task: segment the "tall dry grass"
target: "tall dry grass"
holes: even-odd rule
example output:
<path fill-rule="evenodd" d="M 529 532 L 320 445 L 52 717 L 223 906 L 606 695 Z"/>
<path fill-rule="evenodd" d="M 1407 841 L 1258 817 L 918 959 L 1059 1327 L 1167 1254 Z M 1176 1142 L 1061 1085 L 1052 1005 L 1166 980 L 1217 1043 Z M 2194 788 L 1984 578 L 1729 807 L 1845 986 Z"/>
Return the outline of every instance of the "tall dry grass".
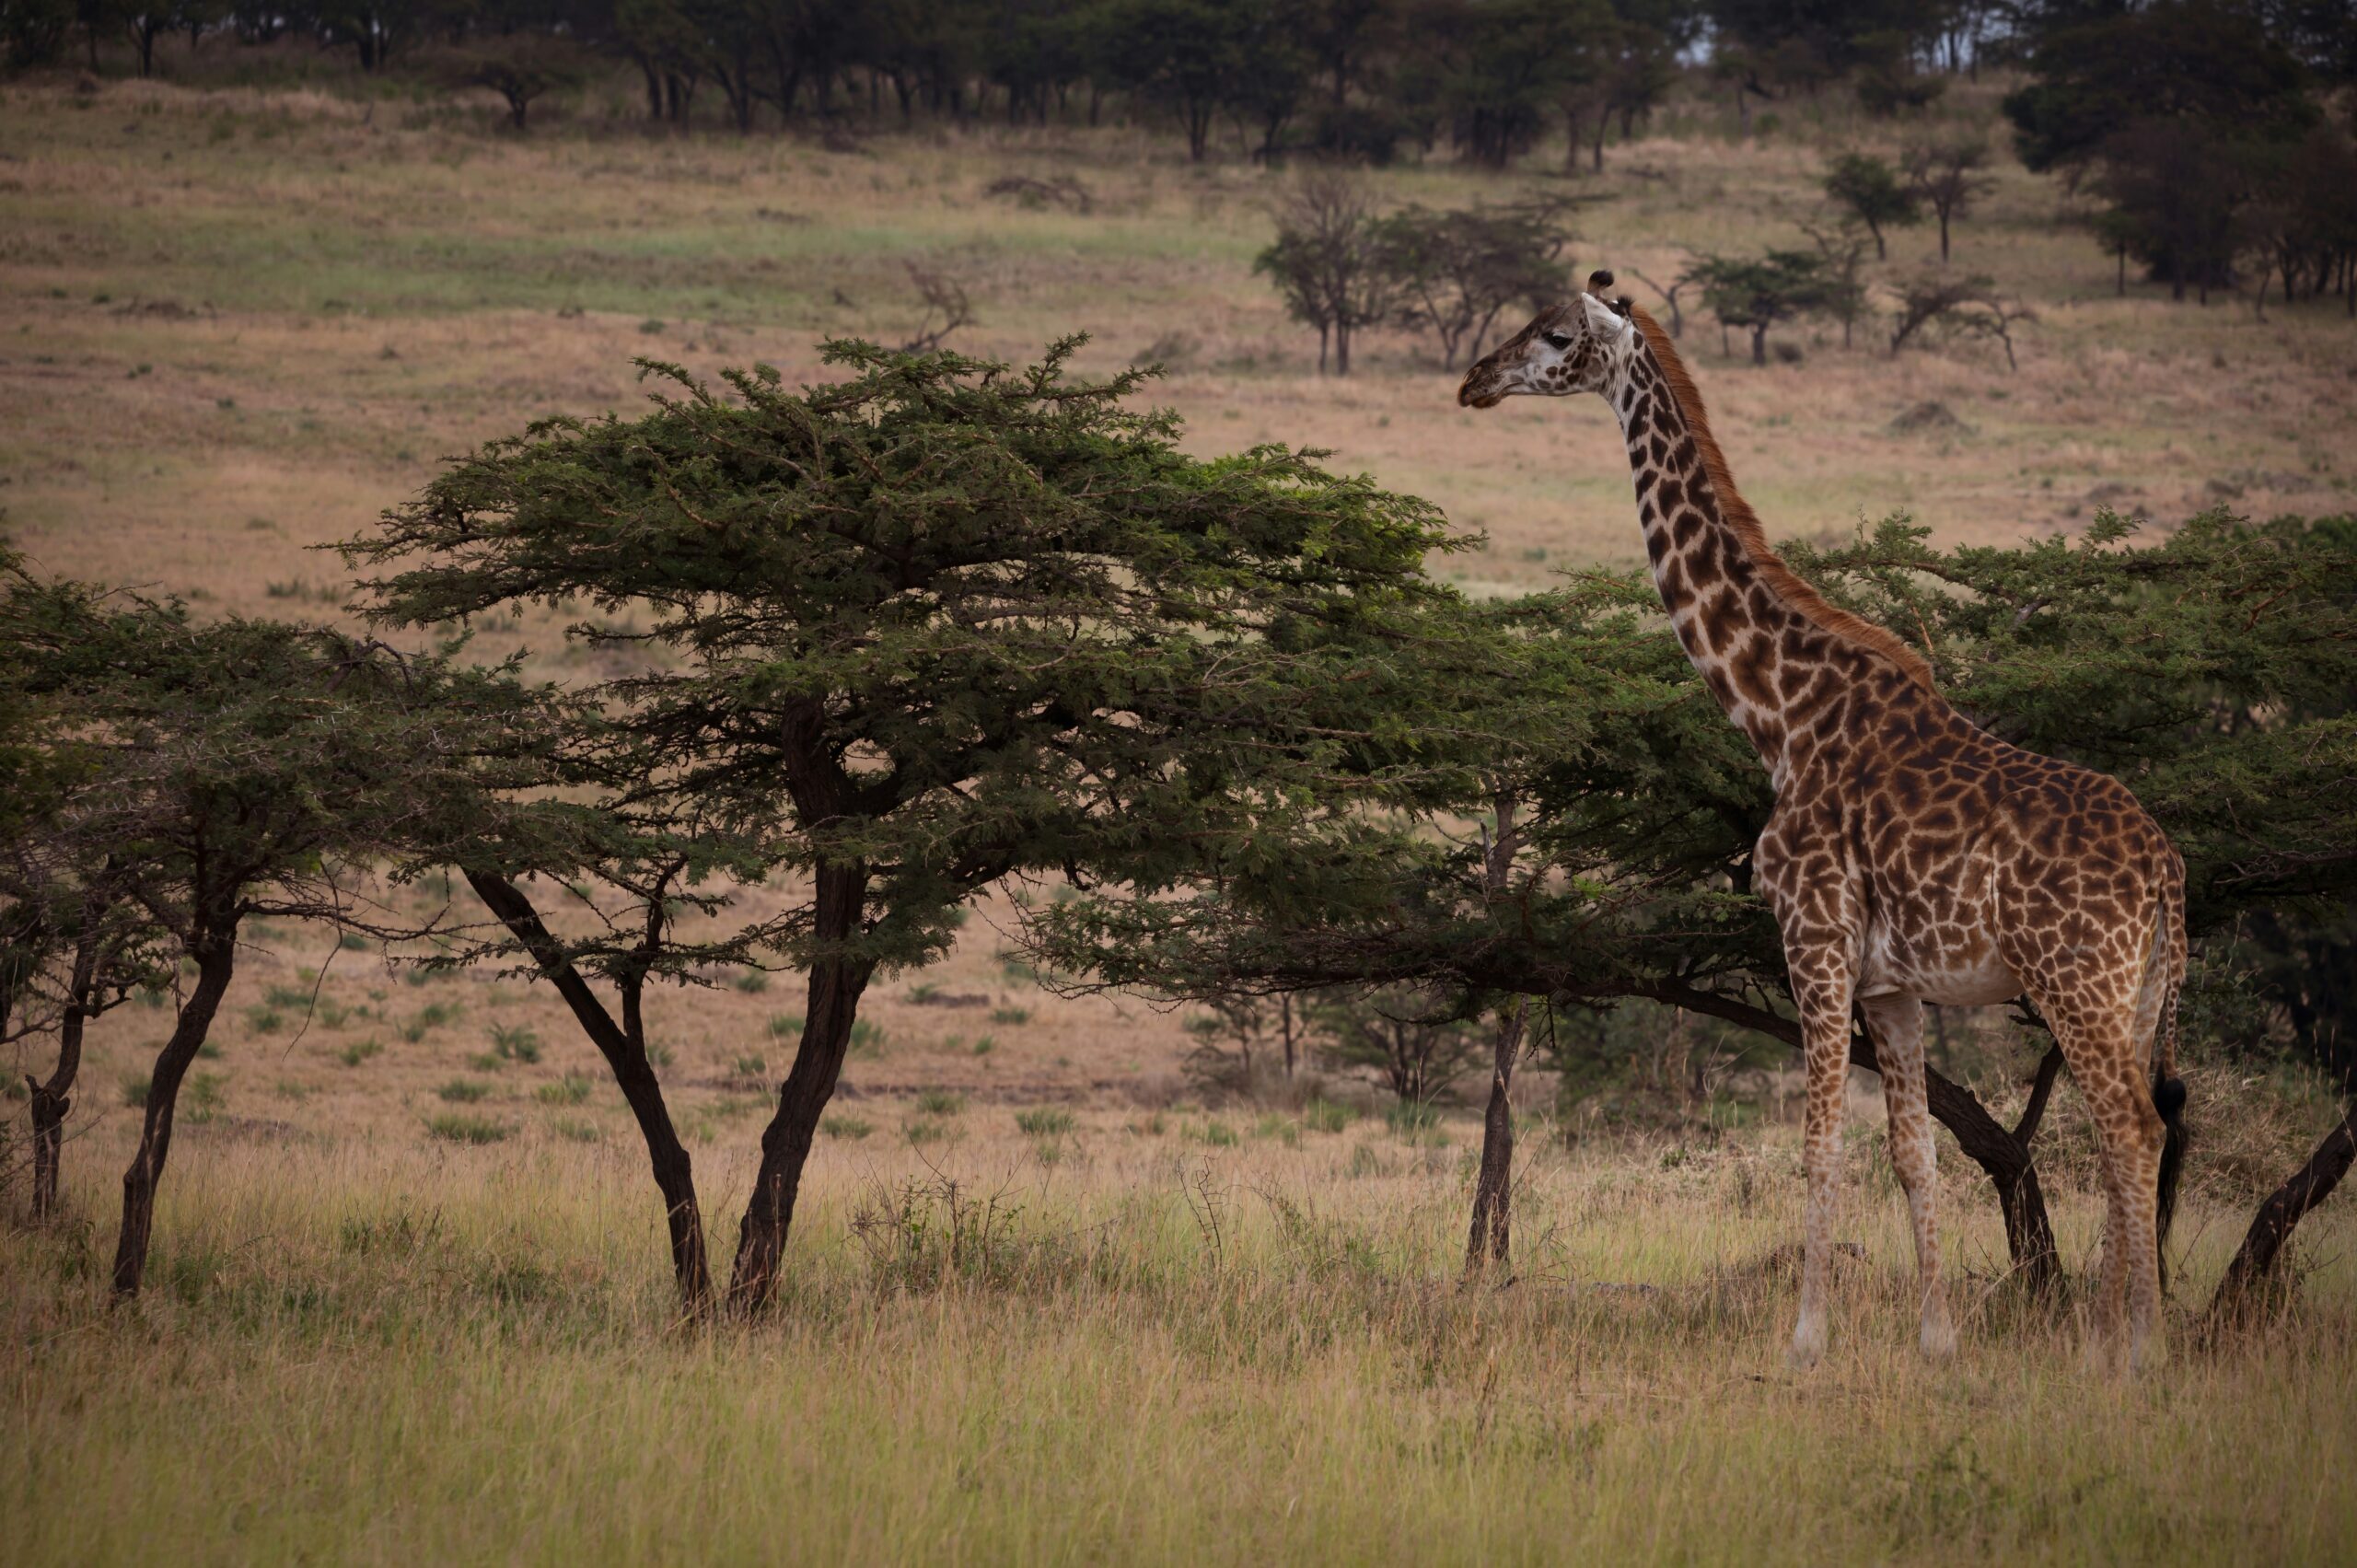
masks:
<path fill-rule="evenodd" d="M 1004 1107 L 967 1107 L 954 1136 L 916 1149 L 888 1132 L 821 1145 L 776 1320 L 704 1332 L 675 1327 L 650 1199 L 633 1150 L 534 1135 L 480 1149 L 405 1138 L 279 1141 L 194 1129 L 166 1191 L 151 1295 L 126 1309 L 106 1306 L 92 1227 L 0 1237 L 0 1494 L 17 1562 L 1463 1561 L 1925 1562 L 2001 1554 L 2018 1561 L 2341 1561 L 2357 1546 L 2347 1392 L 2357 1374 L 2357 1314 L 2345 1207 L 2316 1217 L 2301 1305 L 2265 1330 L 2212 1347 L 2179 1342 L 2166 1371 L 2129 1383 L 2084 1371 L 2075 1320 L 2026 1310 L 1991 1275 L 2003 1249 L 1985 1194 L 1952 1171 L 1947 1203 L 1966 1342 L 1947 1367 L 1916 1358 L 1903 1208 L 1861 1135 L 1835 1352 L 1810 1376 L 1784 1370 L 1798 1188 L 1787 1136 L 1564 1151 L 1538 1138 L 1518 1200 L 1519 1271 L 1504 1288 L 1455 1282 L 1469 1178 L 1465 1123 L 1404 1139 L 1370 1119 L 1329 1133 L 1272 1117 L 1218 1142 L 1206 1112 L 1085 1119 L 1048 1139 L 1024 1134 Z M 2232 1245 L 2233 1215 L 2197 1204 L 2178 1299 L 2194 1303 Z M 2066 1189 L 2058 1219 L 2075 1260 L 2091 1240 L 2096 1208 Z M 99 1214 L 107 1185 L 86 1157 L 76 1202 Z M 726 1153 L 705 1161 L 715 1197 L 745 1173 Z"/>

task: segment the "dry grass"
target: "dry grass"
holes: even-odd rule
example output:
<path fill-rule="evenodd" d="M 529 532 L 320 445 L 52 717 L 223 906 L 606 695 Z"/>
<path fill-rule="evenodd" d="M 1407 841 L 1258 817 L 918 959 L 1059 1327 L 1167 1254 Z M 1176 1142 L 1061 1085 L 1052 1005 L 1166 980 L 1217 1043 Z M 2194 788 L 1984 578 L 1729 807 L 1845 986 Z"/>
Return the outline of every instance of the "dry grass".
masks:
<path fill-rule="evenodd" d="M 1867 1260 L 1844 1271 L 1836 1352 L 1805 1378 L 1782 1366 L 1791 1278 L 1761 1261 L 1797 1227 L 1789 1140 L 1691 1152 L 1539 1149 L 1520 1198 L 1521 1274 L 1505 1290 L 1457 1288 L 1469 1125 L 1445 1146 L 1408 1145 L 1372 1120 L 1335 1133 L 1260 1127 L 1228 1148 L 1202 1143 L 1203 1117 L 1084 1113 L 1050 1165 L 1003 1107 L 972 1107 L 956 1141 L 913 1151 L 896 1138 L 821 1144 L 779 1320 L 754 1331 L 674 1332 L 644 1162 L 622 1139 L 589 1148 L 543 1132 L 482 1148 L 400 1137 L 261 1137 L 220 1125 L 186 1133 L 160 1218 L 154 1290 L 133 1309 L 106 1308 L 87 1232 L 0 1237 L 1 1501 L 21 1561 L 2339 1561 L 2357 1548 L 2346 1392 L 2357 1372 L 2347 1209 L 2318 1216 L 2305 1307 L 2264 1336 L 2179 1353 L 2167 1373 L 2125 1385 L 2082 1373 L 2074 1324 L 2023 1317 L 1985 1277 L 2000 1241 L 1985 1198 L 1952 1181 L 1967 1343 L 1955 1365 L 1929 1369 L 1914 1357 L 1901 1211 L 1857 1153 L 1871 1201 L 1852 1213 Z M 2223 1260 L 2213 1215 L 2202 1212 L 2179 1299 L 2193 1300 Z M 702 1158 L 715 1200 L 742 1190 L 749 1145 L 732 1139 Z M 2065 1191 L 2059 1218 L 2075 1257 L 2097 1217 L 2084 1194 Z M 103 1201 L 99 1149 L 74 1152 L 84 1211 Z"/>

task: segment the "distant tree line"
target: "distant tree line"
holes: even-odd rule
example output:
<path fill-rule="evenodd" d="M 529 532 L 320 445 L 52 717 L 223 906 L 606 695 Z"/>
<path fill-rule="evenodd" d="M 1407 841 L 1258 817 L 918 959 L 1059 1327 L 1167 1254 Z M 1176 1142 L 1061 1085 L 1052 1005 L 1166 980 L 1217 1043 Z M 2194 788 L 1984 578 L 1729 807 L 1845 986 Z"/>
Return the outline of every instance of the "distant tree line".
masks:
<path fill-rule="evenodd" d="M 1870 114 L 1902 115 L 1934 101 L 1950 75 L 2026 60 L 2040 78 L 2021 107 L 2026 154 L 2038 163 L 2079 157 L 2136 119 L 2169 120 L 2173 99 L 2139 91 L 2136 72 L 2192 75 L 2200 112 L 2232 122 L 2250 102 L 2296 97 L 2305 83 L 2346 85 L 2357 59 L 2345 6 L 2324 0 L 2177 0 L 2154 6 L 2063 0 L 303 0 L 291 6 L 218 0 L 0 0 L 0 49 L 20 67 L 128 47 L 140 73 L 152 71 L 160 41 L 184 36 L 192 48 L 256 46 L 304 38 L 374 74 L 417 55 L 505 97 L 519 125 L 533 99 L 576 79 L 580 64 L 602 57 L 637 71 L 649 119 L 684 124 L 704 102 L 738 131 L 805 118 L 1099 122 L 1110 112 L 1173 126 L 1200 160 L 1223 125 L 1260 158 L 1293 148 L 1380 160 L 1447 144 L 1475 164 L 1503 168 L 1560 132 L 1569 167 L 1600 164 L 1609 136 L 1631 140 L 1682 78 L 1731 101 L 1747 130 L 1754 109 L 1847 87 Z"/>

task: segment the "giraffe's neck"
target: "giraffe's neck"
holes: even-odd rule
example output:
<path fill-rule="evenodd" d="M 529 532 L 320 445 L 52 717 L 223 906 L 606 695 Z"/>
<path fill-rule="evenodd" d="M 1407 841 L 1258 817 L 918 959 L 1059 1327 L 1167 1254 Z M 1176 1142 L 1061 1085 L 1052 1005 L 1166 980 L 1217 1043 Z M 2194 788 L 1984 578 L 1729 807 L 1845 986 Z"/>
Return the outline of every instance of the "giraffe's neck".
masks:
<path fill-rule="evenodd" d="M 1808 622 L 1763 579 L 1745 541 L 1727 519 L 1688 419 L 1660 367 L 1640 341 L 1625 357 L 1605 392 L 1622 425 L 1651 570 L 1678 640 L 1720 706 L 1750 740 L 1780 789 L 1787 778 L 1791 741 L 1787 710 L 1792 691 L 1807 685 L 1793 666 L 1824 645 Z"/>

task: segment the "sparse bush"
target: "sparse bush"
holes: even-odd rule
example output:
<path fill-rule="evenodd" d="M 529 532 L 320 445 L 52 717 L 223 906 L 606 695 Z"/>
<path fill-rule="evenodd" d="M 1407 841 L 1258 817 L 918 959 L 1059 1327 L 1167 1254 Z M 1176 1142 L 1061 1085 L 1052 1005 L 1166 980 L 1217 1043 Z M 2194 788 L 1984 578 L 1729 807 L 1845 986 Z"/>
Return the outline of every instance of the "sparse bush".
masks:
<path fill-rule="evenodd" d="M 475 1103 L 484 1099 L 490 1095 L 490 1086 L 479 1080 L 464 1079 L 452 1079 L 441 1084 L 436 1092 L 439 1098 L 447 1102 L 457 1103 Z"/>
<path fill-rule="evenodd" d="M 963 1095 L 942 1089 L 928 1089 L 919 1095 L 916 1101 L 917 1109 L 926 1116 L 946 1117 L 960 1114 L 966 1105 Z"/>
<path fill-rule="evenodd" d="M 989 1016 L 992 1024 L 1007 1027 L 1018 1027 L 1028 1023 L 1032 1016 L 1029 1008 L 1019 1006 L 1002 1006 L 993 1009 Z"/>
<path fill-rule="evenodd" d="M 830 1114 L 821 1119 L 819 1131 L 829 1137 L 854 1140 L 865 1139 L 873 1131 L 873 1124 L 863 1118 L 841 1114 Z"/>
<path fill-rule="evenodd" d="M 1015 1120 L 1018 1130 L 1027 1134 L 1038 1137 L 1059 1135 L 1073 1131 L 1075 1120 L 1070 1111 L 1060 1108 L 1041 1108 L 1016 1112 Z"/>
<path fill-rule="evenodd" d="M 594 1086 L 590 1078 L 568 1072 L 557 1081 L 540 1086 L 535 1090 L 535 1098 L 542 1103 L 556 1106 L 573 1106 L 581 1104 L 588 1098 Z"/>
<path fill-rule="evenodd" d="M 438 1140 L 472 1145 L 487 1144 L 503 1141 L 511 1135 L 511 1129 L 503 1123 L 485 1117 L 456 1112 L 436 1113 L 426 1119 L 425 1125 L 428 1135 Z"/>
<path fill-rule="evenodd" d="M 383 1046 L 374 1038 L 344 1047 L 337 1052 L 337 1058 L 346 1068 L 355 1068 L 382 1052 Z"/>
<path fill-rule="evenodd" d="M 490 1030 L 494 1052 L 500 1060 L 526 1064 L 537 1063 L 540 1057 L 540 1042 L 533 1030 L 526 1027 L 493 1024 Z"/>

